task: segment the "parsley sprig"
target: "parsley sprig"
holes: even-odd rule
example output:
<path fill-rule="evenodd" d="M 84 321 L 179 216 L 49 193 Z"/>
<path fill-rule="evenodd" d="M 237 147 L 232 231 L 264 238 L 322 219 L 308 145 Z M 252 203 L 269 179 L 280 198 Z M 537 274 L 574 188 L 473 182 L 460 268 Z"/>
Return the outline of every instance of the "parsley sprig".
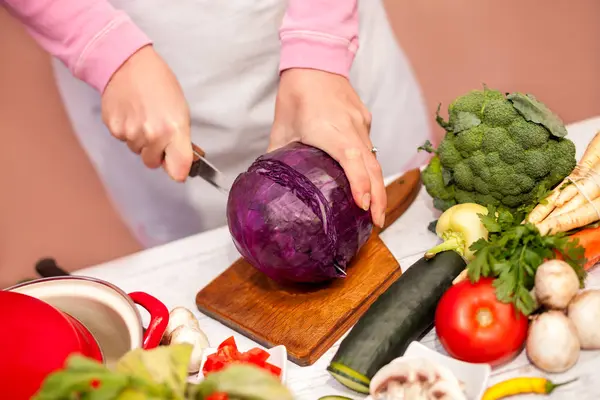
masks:
<path fill-rule="evenodd" d="M 467 265 L 470 282 L 476 282 L 482 277 L 495 277 L 494 284 L 498 300 L 505 303 L 513 303 L 518 310 L 527 316 L 535 310 L 536 304 L 530 292 L 533 287 L 536 270 L 545 260 L 556 258 L 558 253 L 576 272 L 582 285 L 585 278 L 585 271 L 583 267 L 585 263 L 584 250 L 579 244 L 577 239 L 572 239 L 564 233 L 542 236 L 534 225 L 529 223 L 521 224 L 525 216 L 525 211 L 513 213 L 507 210 L 489 206 L 487 215 L 480 215 L 480 219 L 489 233 L 488 241 L 481 239 L 471 245 L 470 249 L 474 252 L 476 258 Z"/>

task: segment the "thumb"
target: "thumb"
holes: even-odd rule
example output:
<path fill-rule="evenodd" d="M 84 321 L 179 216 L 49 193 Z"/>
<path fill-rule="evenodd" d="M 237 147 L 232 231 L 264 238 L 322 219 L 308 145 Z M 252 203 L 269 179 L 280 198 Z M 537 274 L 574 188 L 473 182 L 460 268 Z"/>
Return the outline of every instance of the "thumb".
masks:
<path fill-rule="evenodd" d="M 165 149 L 165 154 L 163 166 L 168 175 L 174 180 L 178 182 L 184 182 L 189 174 L 193 159 L 193 154 L 190 137 L 189 135 L 181 134 L 176 134 Z"/>

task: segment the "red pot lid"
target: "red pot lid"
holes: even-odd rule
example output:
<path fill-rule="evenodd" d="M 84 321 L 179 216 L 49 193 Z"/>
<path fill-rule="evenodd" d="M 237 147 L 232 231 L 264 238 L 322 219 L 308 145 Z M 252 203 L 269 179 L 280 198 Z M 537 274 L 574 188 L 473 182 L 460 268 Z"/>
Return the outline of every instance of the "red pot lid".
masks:
<path fill-rule="evenodd" d="M 0 388 L 2 388 L 2 396 L 13 400 L 28 399 L 35 394 L 48 374 L 64 367 L 65 362 L 70 354 L 79 353 L 98 358 L 94 351 L 90 352 L 90 346 L 89 339 L 94 340 L 86 329 L 82 335 L 82 326 L 75 323 L 66 315 L 47 303 L 31 296 L 7 291 L 0 291 L 0 378 Z M 91 347 L 97 349 L 97 345 L 94 341 Z"/>

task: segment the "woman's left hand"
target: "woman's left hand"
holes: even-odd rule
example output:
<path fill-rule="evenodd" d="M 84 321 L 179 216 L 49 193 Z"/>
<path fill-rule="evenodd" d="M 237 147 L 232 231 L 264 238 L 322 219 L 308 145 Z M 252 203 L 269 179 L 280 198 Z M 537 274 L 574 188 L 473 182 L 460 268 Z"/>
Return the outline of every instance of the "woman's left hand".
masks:
<path fill-rule="evenodd" d="M 362 208 L 371 211 L 373 222 L 382 227 L 385 220 L 385 211 L 387 200 L 381 167 L 372 151 L 374 147 L 369 137 L 371 116 L 346 77 L 318 70 L 294 68 L 282 71 L 277 97 L 274 123 L 271 133 L 269 151 L 282 147 L 291 142 L 298 141 L 322 149 L 341 164 L 349 180 L 355 202 Z"/>

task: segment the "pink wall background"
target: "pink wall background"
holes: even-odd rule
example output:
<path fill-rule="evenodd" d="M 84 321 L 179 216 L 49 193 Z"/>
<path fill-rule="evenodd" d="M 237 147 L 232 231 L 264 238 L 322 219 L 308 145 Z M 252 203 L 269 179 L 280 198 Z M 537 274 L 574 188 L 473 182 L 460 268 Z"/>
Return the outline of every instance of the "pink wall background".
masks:
<path fill-rule="evenodd" d="M 73 135 L 52 78 L 47 56 L 32 42 L 19 25 L 0 8 L 0 131 L 3 135 L 0 152 L 0 288 L 28 276 L 33 277 L 33 265 L 40 257 L 53 256 L 67 269 L 77 269 L 137 251 L 140 247 L 129 233 L 113 209 L 87 158 Z M 432 1 L 387 0 L 390 19 L 401 44 L 410 58 L 421 84 L 432 116 L 439 101 L 445 105 L 459 94 L 480 86 L 482 82 L 505 91 L 531 91 L 562 116 L 566 123 L 600 114 L 600 25 L 597 21 L 600 11 L 600 2 L 593 0 L 561 2 L 507 0 L 502 2 L 476 2 L 468 0 Z"/>

